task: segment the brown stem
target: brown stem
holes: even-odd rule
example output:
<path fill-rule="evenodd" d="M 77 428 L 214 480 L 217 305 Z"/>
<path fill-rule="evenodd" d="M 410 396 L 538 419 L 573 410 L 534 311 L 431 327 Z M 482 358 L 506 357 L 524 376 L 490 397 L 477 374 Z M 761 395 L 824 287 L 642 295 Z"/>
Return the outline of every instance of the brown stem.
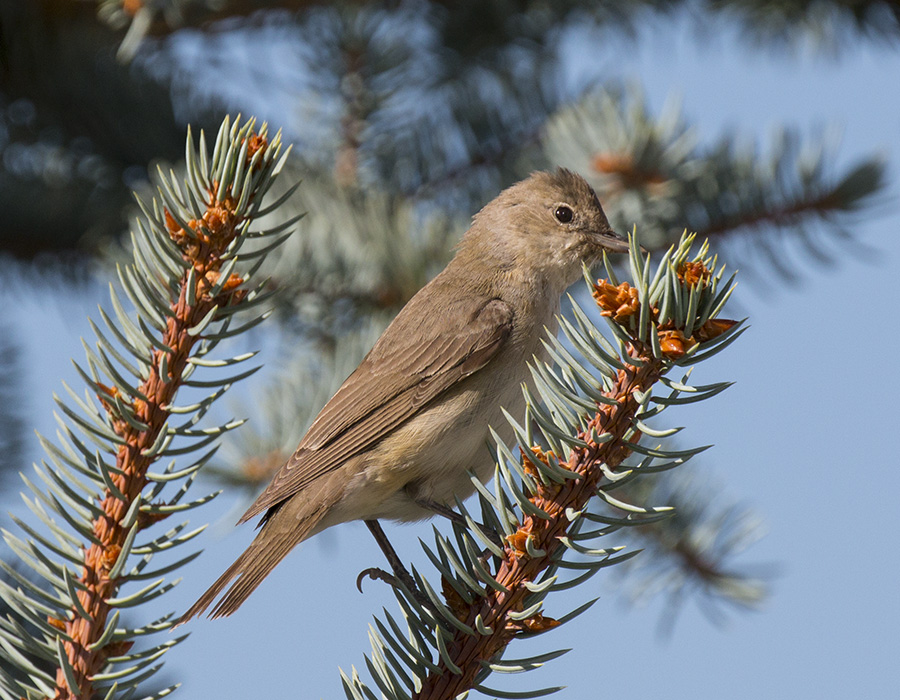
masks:
<path fill-rule="evenodd" d="M 359 151 L 362 145 L 362 135 L 370 109 L 366 105 L 368 99 L 364 73 L 365 63 L 365 55 L 363 47 L 353 46 L 345 49 L 343 53 L 345 68 L 342 78 L 342 92 L 345 104 L 345 109 L 340 121 L 341 143 L 338 148 L 335 158 L 334 175 L 336 182 L 343 186 L 357 185 L 359 174 Z"/>
<path fill-rule="evenodd" d="M 796 200 L 778 207 L 745 212 L 738 216 L 724 218 L 711 223 L 708 227 L 699 231 L 698 235 L 701 240 L 722 235 L 739 228 L 769 225 L 780 227 L 795 225 L 805 215 L 812 213 L 822 213 L 842 208 L 842 202 L 838 200 L 833 191 L 816 197 Z"/>
<path fill-rule="evenodd" d="M 62 627 L 70 640 L 63 645 L 78 686 L 71 688 L 62 668 L 57 669 L 54 700 L 92 698 L 94 691 L 93 676 L 102 670 L 110 656 L 126 654 L 132 642 L 113 643 L 92 649 L 91 645 L 99 639 L 105 628 L 112 607 L 106 601 L 115 596 L 128 577 L 110 578 L 109 573 L 122 551 L 129 530 L 122 524 L 125 516 L 148 482 L 146 476 L 149 467 L 157 458 L 146 454 L 166 427 L 169 406 L 182 382 L 182 376 L 194 347 L 202 337 L 188 333 L 218 304 L 219 308 L 241 302 L 246 292 L 237 288 L 241 280 L 233 275 L 214 298 L 211 294 L 222 264 L 221 257 L 235 236 L 241 221 L 234 213 L 235 201 L 229 196 L 216 202 L 215 183 L 203 219 L 188 222 L 192 232 L 186 232 L 167 214 L 168 233 L 181 249 L 183 258 L 192 265 L 195 275 L 194 304 L 188 304 L 188 270 L 182 274 L 178 300 L 173 305 L 160 341 L 169 351 L 153 350 L 150 374 L 137 390 L 148 400 L 135 399 L 130 406 L 137 420 L 148 426 L 141 431 L 122 418 L 113 399 L 118 393 L 115 387 L 98 396 L 110 419 L 112 430 L 125 441 L 118 449 L 112 480 L 124 499 L 107 490 L 100 506 L 103 513 L 93 520 L 93 543 L 86 549 L 77 594 L 79 603 L 89 617 L 82 617 L 74 605 L 67 621 L 51 620 L 51 624 Z M 165 517 L 140 513 L 137 526 L 142 529 Z M 267 146 L 260 137 L 252 135 L 249 159 L 254 151 Z M 163 366 L 167 367 L 168 374 L 163 377 Z"/>

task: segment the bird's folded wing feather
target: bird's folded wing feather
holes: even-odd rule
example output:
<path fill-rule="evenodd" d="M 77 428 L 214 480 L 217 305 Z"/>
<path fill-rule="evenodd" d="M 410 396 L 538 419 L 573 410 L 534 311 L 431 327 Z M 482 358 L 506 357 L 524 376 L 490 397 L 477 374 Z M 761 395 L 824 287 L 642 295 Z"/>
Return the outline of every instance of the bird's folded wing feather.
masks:
<path fill-rule="evenodd" d="M 415 297 L 388 328 L 364 360 L 321 411 L 291 458 L 283 465 L 267 488 L 241 518 L 243 522 L 289 498 L 321 476 L 335 469 L 347 460 L 380 440 L 453 385 L 485 366 L 504 344 L 512 329 L 513 311 L 507 303 L 499 299 L 465 298 L 461 295 L 440 309 L 418 308 Z"/>

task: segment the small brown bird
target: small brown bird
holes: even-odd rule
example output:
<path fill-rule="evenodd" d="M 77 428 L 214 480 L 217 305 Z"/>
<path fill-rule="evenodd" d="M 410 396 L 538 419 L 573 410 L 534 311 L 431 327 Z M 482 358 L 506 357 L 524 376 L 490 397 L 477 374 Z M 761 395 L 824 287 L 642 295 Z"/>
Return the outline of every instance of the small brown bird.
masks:
<path fill-rule="evenodd" d="M 500 407 L 519 414 L 525 407 L 520 385 L 531 380 L 526 363 L 534 356 L 545 357 L 541 341 L 547 328 L 555 332 L 561 294 L 582 275 L 582 264 L 594 265 L 605 252 L 627 252 L 627 242 L 613 232 L 593 189 L 578 175 L 561 168 L 552 173 L 539 172 L 503 191 L 476 215 L 449 265 L 411 299 L 316 418 L 295 452 L 239 522 L 263 513 L 261 529 L 253 542 L 182 618 L 183 622 L 203 612 L 230 582 L 231 586 L 210 617 L 228 616 L 236 610 L 295 545 L 326 528 L 352 519 L 416 521 L 430 516 L 474 491 L 467 470 L 486 480 L 494 467 L 488 447 L 488 425 L 511 436 Z"/>

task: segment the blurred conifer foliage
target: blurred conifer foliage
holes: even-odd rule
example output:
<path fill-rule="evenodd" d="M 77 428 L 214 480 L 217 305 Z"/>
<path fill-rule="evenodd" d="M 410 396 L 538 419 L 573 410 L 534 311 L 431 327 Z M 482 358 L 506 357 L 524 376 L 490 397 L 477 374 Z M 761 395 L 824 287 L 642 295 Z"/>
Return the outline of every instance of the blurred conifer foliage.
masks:
<path fill-rule="evenodd" d="M 301 144 L 296 161 L 321 165 L 324 181 L 378 190 L 415 205 L 438 202 L 444 211 L 459 217 L 529 168 L 558 159 L 565 126 L 591 123 L 591 134 L 569 146 L 568 158 L 623 195 L 622 213 L 628 224 L 674 218 L 699 193 L 683 179 L 716 179 L 723 191 L 756 164 L 764 177 L 772 163 L 758 154 L 734 155 L 729 144 L 686 143 L 681 137 L 689 125 L 635 112 L 609 91 L 620 77 L 609 71 L 616 63 L 603 61 L 603 76 L 591 75 L 595 97 L 588 100 L 566 75 L 572 61 L 562 61 L 560 47 L 586 26 L 599 40 L 634 31 L 641 22 L 662 21 L 689 10 L 699 25 L 714 29 L 716 22 L 741 23 L 745 35 L 768 46 L 812 44 L 831 50 L 854 45 L 850 40 L 896 41 L 900 5 L 882 0 L 708 0 L 697 2 L 563 0 L 551 3 L 522 0 L 379 2 L 316 2 L 312 0 L 101 0 L 86 2 L 2 0 L 0 4 L 0 198 L 5 216 L 0 228 L 0 247 L 23 257 L 81 246 L 90 248 L 124 231 L 131 191 L 144 177 L 151 160 L 178 158 L 185 121 L 215 129 L 224 111 L 238 107 L 277 116 Z M 795 196 L 810 195 L 824 184 L 846 186 L 786 217 L 776 191 L 732 193 L 727 204 L 703 186 L 698 211 L 677 226 L 713 225 L 724 234 L 751 220 L 790 226 L 854 207 L 879 186 L 878 173 L 872 168 L 805 179 L 797 164 L 773 147 L 771 160 L 784 168 Z M 639 214 L 623 203 L 641 196 L 659 204 Z"/>
<path fill-rule="evenodd" d="M 788 275 L 785 240 L 800 257 L 827 258 L 849 236 L 848 227 L 885 184 L 882 162 L 860 153 L 855 165 L 841 169 L 824 141 L 787 128 L 762 149 L 741 148 L 739 134 L 715 139 L 697 133 L 675 107 L 654 114 L 644 103 L 639 87 L 624 89 L 609 60 L 596 68 L 577 66 L 583 82 L 572 79 L 571 41 L 595 42 L 635 30 L 642 21 L 666 22 L 679 12 L 693 12 L 700 24 L 740 23 L 752 41 L 789 48 L 803 44 L 849 51 L 853 41 L 897 41 L 899 4 L 885 1 L 711 0 L 692 2 L 565 0 L 422 0 L 407 2 L 316 2 L 301 0 L 32 0 L 0 0 L 0 249 L 22 258 L 75 249 L 110 257 L 135 210 L 130 190 L 149 189 L 156 161 L 179 162 L 186 122 L 213 132 L 223 113 L 242 111 L 283 126 L 286 140 L 295 145 L 268 228 L 307 212 L 298 233 L 264 264 L 288 341 L 284 377 L 266 387 L 260 418 L 231 443 L 208 469 L 251 492 L 261 487 L 295 445 L 309 421 L 402 304 L 446 263 L 469 215 L 503 188 L 538 168 L 565 166 L 581 172 L 594 184 L 615 227 L 624 232 L 636 227 L 645 246 L 659 252 L 676 242 L 685 228 L 727 250 L 730 266 L 745 269 L 759 259 Z M 699 550 L 690 527 L 725 527 L 729 516 L 698 505 L 646 536 L 662 562 L 669 556 L 681 591 L 686 577 L 742 604 L 757 600 L 761 589 L 722 568 L 729 547 Z M 19 439 L 17 421 L 2 422 L 3 444 Z M 657 571 L 655 581 L 675 579 Z M 669 483 L 664 492 L 682 494 Z"/>

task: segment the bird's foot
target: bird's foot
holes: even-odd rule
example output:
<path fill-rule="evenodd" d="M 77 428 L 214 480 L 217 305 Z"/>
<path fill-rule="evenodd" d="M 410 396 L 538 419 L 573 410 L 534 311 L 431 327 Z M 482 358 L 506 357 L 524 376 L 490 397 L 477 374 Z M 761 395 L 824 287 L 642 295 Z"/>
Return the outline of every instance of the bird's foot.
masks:
<path fill-rule="evenodd" d="M 400 590 L 406 589 L 419 605 L 428 610 L 437 619 L 441 619 L 433 603 L 422 591 L 411 574 L 406 569 L 377 520 L 364 520 L 366 524 L 385 556 L 394 574 L 392 574 L 376 567 L 363 570 L 357 578 L 357 587 L 362 593 L 362 581 L 367 576 L 373 580 L 381 580 Z"/>
<path fill-rule="evenodd" d="M 367 577 L 372 580 L 380 580 L 385 582 L 394 587 L 399 587 L 400 583 L 396 577 L 380 568 L 375 567 L 371 567 L 360 572 L 356 581 L 356 586 L 359 592 L 362 593 L 362 582 Z"/>

